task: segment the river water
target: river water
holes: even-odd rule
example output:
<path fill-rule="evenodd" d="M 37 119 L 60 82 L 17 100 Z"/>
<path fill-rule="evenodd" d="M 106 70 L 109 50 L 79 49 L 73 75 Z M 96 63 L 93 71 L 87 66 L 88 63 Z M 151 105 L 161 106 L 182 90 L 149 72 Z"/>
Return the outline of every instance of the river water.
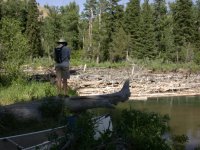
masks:
<path fill-rule="evenodd" d="M 200 146 L 200 97 L 198 96 L 193 96 L 189 97 L 177 97 L 157 98 L 153 98 L 149 99 L 146 101 L 130 101 L 126 103 L 123 103 L 118 106 L 118 109 L 124 108 L 128 108 L 132 107 L 132 108 L 141 110 L 145 111 L 156 112 L 162 114 L 168 114 L 170 117 L 170 121 L 171 133 L 180 135 L 184 134 L 188 136 L 189 140 L 189 141 L 186 146 L 186 150 L 193 150 L 194 148 L 195 147 Z"/>

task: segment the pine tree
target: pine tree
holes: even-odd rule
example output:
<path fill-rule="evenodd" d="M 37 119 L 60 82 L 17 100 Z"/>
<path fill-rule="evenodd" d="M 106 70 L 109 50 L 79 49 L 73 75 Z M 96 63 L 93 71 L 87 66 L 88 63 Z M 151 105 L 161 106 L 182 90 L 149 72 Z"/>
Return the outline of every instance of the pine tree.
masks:
<path fill-rule="evenodd" d="M 176 46 L 177 58 L 177 62 L 179 62 L 179 60 L 186 61 L 184 60 L 188 61 L 191 51 L 189 51 L 189 48 L 191 45 L 193 38 L 194 31 L 193 30 L 193 22 L 194 24 L 192 17 L 192 1 L 190 0 L 177 0 L 175 4 L 175 6 L 173 10 L 174 30 L 173 31 L 174 35 L 174 39 Z M 186 54 L 181 57 L 178 55 L 180 55 L 180 51 Z M 184 51 L 185 49 L 186 51 L 186 52 Z"/>
<path fill-rule="evenodd" d="M 150 5 L 148 0 L 145 0 L 142 6 L 142 10 L 141 25 L 140 47 L 137 55 L 139 59 L 146 58 L 152 59 L 156 57 L 156 53 L 154 45 L 154 40 L 155 42 L 154 36 L 153 19 L 153 14 L 152 7 Z"/>
<path fill-rule="evenodd" d="M 140 4 L 140 0 L 130 0 L 130 1 L 127 5 L 127 7 L 125 11 L 124 20 L 124 28 L 127 34 L 129 34 L 131 38 L 129 45 L 130 43 L 130 46 L 131 52 L 130 52 L 133 57 L 137 57 L 137 52 L 139 48 L 140 29 L 140 21 L 141 13 Z"/>
<path fill-rule="evenodd" d="M 173 20 L 171 13 L 169 13 L 164 20 L 165 20 L 165 24 L 164 22 L 165 27 L 164 28 L 162 41 L 161 43 L 165 49 L 162 49 L 162 54 L 159 55 L 159 58 L 162 58 L 164 62 L 168 62 L 170 61 L 175 62 L 176 60 L 176 52 L 174 44 L 174 40 L 173 27 Z"/>
<path fill-rule="evenodd" d="M 123 7 L 122 5 L 119 5 L 119 1 L 121 0 L 109 0 L 109 4 L 108 5 L 106 22 L 107 24 L 107 29 L 109 36 L 110 39 L 112 39 L 111 37 L 114 32 L 118 31 L 118 29 L 122 26 L 123 22 L 123 18 L 124 14 Z"/>
<path fill-rule="evenodd" d="M 31 58 L 39 57 L 43 56 L 43 52 L 44 53 L 42 48 L 41 41 L 40 24 L 39 19 L 38 21 L 39 14 L 38 7 L 37 9 L 37 4 L 35 0 L 29 0 L 28 3 L 28 13 L 27 20 L 26 31 L 27 37 L 29 41 L 30 47 L 30 54 Z"/>
<path fill-rule="evenodd" d="M 155 0 L 154 7 L 154 24 L 155 40 L 155 46 L 156 50 L 159 55 L 159 58 L 164 58 L 167 50 L 166 47 L 167 49 L 166 40 L 165 33 L 166 25 L 167 13 L 167 9 L 166 5 L 165 0 Z"/>
<path fill-rule="evenodd" d="M 72 2 L 67 5 L 68 6 L 61 7 L 61 23 L 62 33 L 62 37 L 66 37 L 65 38 L 68 42 L 70 47 L 74 50 L 78 50 L 79 48 L 79 31 L 78 27 L 79 21 L 79 6 L 74 2 Z"/>
<path fill-rule="evenodd" d="M 194 61 L 198 64 L 200 64 L 200 0 L 198 0 L 196 1 L 195 10 L 195 14 L 194 12 L 195 16 L 194 14 L 195 19 L 194 30 L 195 31 L 194 34 L 195 50 L 195 52 Z"/>
<path fill-rule="evenodd" d="M 123 26 L 123 21 L 124 13 L 123 6 L 118 4 L 120 0 L 109 0 L 108 8 L 105 14 L 104 18 L 106 30 L 107 36 L 106 34 L 106 38 L 104 42 L 105 46 L 104 48 L 105 48 L 103 55 L 103 59 L 106 60 L 110 59 L 109 58 L 109 49 L 112 49 L 112 45 L 109 45 L 112 43 L 113 39 L 113 34 L 119 30 L 119 28 Z"/>
<path fill-rule="evenodd" d="M 129 41 L 129 37 L 126 33 L 122 27 L 120 27 L 118 32 L 115 32 L 113 36 L 113 40 L 111 44 L 112 45 L 110 51 L 109 50 L 110 54 L 110 58 L 112 62 L 117 62 L 123 60 L 125 60 L 127 54 Z"/>

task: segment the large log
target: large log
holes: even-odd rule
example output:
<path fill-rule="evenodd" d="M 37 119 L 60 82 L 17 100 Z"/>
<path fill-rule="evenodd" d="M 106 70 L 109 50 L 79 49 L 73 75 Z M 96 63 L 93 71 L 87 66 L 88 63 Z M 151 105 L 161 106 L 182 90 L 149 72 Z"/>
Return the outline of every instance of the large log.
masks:
<path fill-rule="evenodd" d="M 18 118 L 26 118 L 24 119 L 33 118 L 40 119 L 42 116 L 40 110 L 40 108 L 44 100 L 51 100 L 55 102 L 55 104 L 62 101 L 65 107 L 67 107 L 70 111 L 75 112 L 79 112 L 84 111 L 88 109 L 103 107 L 114 108 L 114 105 L 116 105 L 120 102 L 123 102 L 129 99 L 130 95 L 129 84 L 129 80 L 126 80 L 121 90 L 115 93 L 108 94 L 104 95 L 84 96 L 69 97 L 55 96 L 43 98 L 43 100 L 34 101 L 14 104 L 0 107 L 0 116 L 1 116 L 8 113 L 12 114 Z"/>

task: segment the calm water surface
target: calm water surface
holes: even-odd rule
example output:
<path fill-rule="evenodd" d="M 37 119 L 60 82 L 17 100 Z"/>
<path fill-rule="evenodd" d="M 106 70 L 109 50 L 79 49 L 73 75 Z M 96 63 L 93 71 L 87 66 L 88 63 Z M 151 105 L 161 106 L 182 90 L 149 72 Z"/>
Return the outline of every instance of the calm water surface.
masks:
<path fill-rule="evenodd" d="M 149 99 L 146 101 L 130 101 L 126 103 L 122 104 L 119 105 L 118 109 L 127 108 L 132 107 L 132 108 L 141 110 L 146 111 L 156 112 L 162 114 L 168 114 L 170 117 L 170 121 L 171 133 L 180 135 L 183 134 L 187 135 L 189 137 L 189 141 L 186 147 L 186 149 L 190 150 L 194 149 L 194 147 L 199 145 L 200 147 L 200 97 L 194 96 L 190 97 L 180 97 L 160 98 L 153 98 Z"/>

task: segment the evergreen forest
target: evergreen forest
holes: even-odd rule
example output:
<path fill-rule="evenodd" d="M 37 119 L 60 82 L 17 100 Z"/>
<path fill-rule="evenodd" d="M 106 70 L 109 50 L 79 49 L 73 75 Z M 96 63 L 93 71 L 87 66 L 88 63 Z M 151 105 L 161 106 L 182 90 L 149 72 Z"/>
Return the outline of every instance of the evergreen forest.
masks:
<path fill-rule="evenodd" d="M 73 52 L 73 58 L 97 63 L 104 62 L 117 62 L 137 60 L 160 60 L 161 63 L 194 63 L 198 65 L 200 62 L 200 33 L 199 29 L 200 25 L 200 1 L 184 0 L 178 0 L 168 3 L 164 0 L 155 0 L 151 3 L 147 0 L 145 0 L 142 4 L 140 0 L 130 0 L 125 6 L 119 4 L 120 0 L 86 0 L 83 11 L 80 13 L 78 4 L 72 2 L 65 6 L 55 7 L 57 6 L 41 6 L 34 0 L 1 0 L 0 8 L 0 64 L 2 69 L 14 70 L 20 66 L 27 59 L 31 61 L 37 58 L 52 58 L 52 53 L 57 41 L 62 37 L 66 39 Z"/>

